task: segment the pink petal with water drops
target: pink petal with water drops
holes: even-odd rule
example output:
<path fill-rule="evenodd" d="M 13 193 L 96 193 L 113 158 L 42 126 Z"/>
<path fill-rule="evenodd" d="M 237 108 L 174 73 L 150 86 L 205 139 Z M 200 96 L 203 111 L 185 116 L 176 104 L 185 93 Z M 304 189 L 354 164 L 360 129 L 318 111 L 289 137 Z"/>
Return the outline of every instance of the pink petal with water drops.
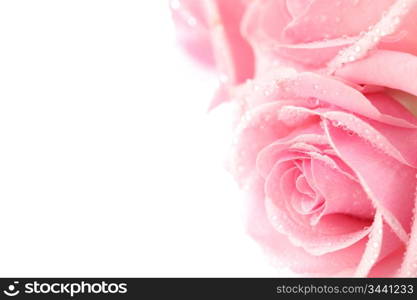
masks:
<path fill-rule="evenodd" d="M 271 55 L 276 58 L 280 57 L 284 59 L 291 60 L 303 66 L 295 66 L 302 70 L 308 70 L 322 67 L 342 49 L 352 44 L 354 40 L 352 39 L 345 39 L 339 38 L 337 39 L 307 43 L 291 44 L 276 44 L 270 51 Z"/>
<path fill-rule="evenodd" d="M 313 255 L 321 255 L 349 247 L 364 238 L 369 232 L 369 221 L 363 221 L 348 216 L 338 215 L 331 215 L 324 217 L 315 226 L 311 226 L 310 215 L 302 215 L 297 212 L 292 205 L 292 197 L 297 191 L 295 187 L 295 181 L 300 171 L 290 162 L 283 162 L 275 165 L 265 182 L 266 204 L 266 209 L 270 218 L 274 218 L 279 226 L 278 230 L 282 233 L 286 234 L 294 245 L 300 246 Z"/>
<path fill-rule="evenodd" d="M 413 223 L 411 232 L 410 236 L 410 240 L 407 246 L 407 250 L 400 270 L 399 277 L 417 277 L 417 191 L 415 197 L 413 213 Z"/>
<path fill-rule="evenodd" d="M 214 58 L 209 29 L 205 11 L 204 2 L 200 0 L 171 0 L 171 9 L 174 22 L 176 26 L 178 40 L 185 50 L 194 58 L 203 65 L 210 68 L 214 67 Z"/>
<path fill-rule="evenodd" d="M 378 85 L 401 90 L 417 96 L 417 86 L 416 82 L 417 74 L 417 56 L 406 53 L 384 50 L 378 50 L 365 59 L 360 60 L 347 64 L 336 72 L 336 75 L 359 84 L 365 84 Z"/>
<path fill-rule="evenodd" d="M 307 129 L 300 131 L 296 131 L 296 137 L 291 139 L 278 139 L 265 147 L 258 153 L 256 161 L 256 166 L 258 171 L 261 176 L 266 177 L 270 172 L 275 163 L 280 159 L 282 160 L 283 157 L 286 153 L 289 157 L 289 159 L 292 157 L 308 157 L 308 155 L 302 153 L 296 154 L 293 152 L 289 152 L 288 148 L 292 144 L 302 141 L 307 142 L 311 142 L 323 144 L 325 142 L 327 145 L 327 140 L 324 139 L 323 132 L 316 133 L 312 133 L 311 130 L 315 131 L 318 126 L 311 125 Z"/>
<path fill-rule="evenodd" d="M 376 261 L 380 255 L 383 238 L 383 219 L 380 213 L 377 213 L 375 216 L 374 221 L 372 225 L 372 230 L 368 237 L 368 243 L 361 260 L 356 270 L 355 275 L 359 277 L 366 277 L 376 262 Z"/>
<path fill-rule="evenodd" d="M 354 171 L 359 179 L 365 191 L 373 202 L 377 210 L 383 215 L 384 219 L 403 242 L 407 242 L 410 229 L 410 224 L 412 216 L 413 201 L 416 184 L 416 169 L 407 166 L 385 154 L 370 143 L 365 142 L 362 138 L 357 135 L 349 135 L 346 130 L 326 124 L 326 130 L 330 141 L 340 158 L 346 162 Z"/>
<path fill-rule="evenodd" d="M 365 95 L 367 98 L 382 114 L 391 116 L 396 118 L 405 120 L 411 124 L 417 125 L 417 117 L 387 93 L 381 91 L 381 92 L 372 93 L 368 93 Z"/>
<path fill-rule="evenodd" d="M 409 11 L 407 15 L 396 21 L 401 22 L 400 27 L 391 35 L 383 38 L 378 46 L 379 49 L 389 50 L 403 52 L 415 55 L 417 55 L 417 5 L 413 5 L 415 6 Z"/>
<path fill-rule="evenodd" d="M 288 65 L 302 69 L 309 68 L 317 68 L 325 65 L 325 63 L 337 54 L 340 50 L 353 42 L 353 39 L 337 38 L 333 40 L 319 41 L 311 43 L 298 43 L 294 44 L 284 38 L 285 29 L 292 20 L 302 14 L 308 7 L 311 0 L 283 1 L 285 0 L 264 0 L 255 2 L 249 7 L 242 24 L 242 32 L 251 44 L 254 49 L 258 49 L 259 54 L 257 60 L 261 62 L 264 57 L 271 56 L 270 60 L 279 61 L 281 64 Z M 263 68 L 258 64 L 258 71 Z M 291 60 L 296 64 L 290 64 Z"/>
<path fill-rule="evenodd" d="M 353 115 L 347 112 L 339 111 L 328 111 L 320 113 L 322 116 L 332 121 L 332 123 L 344 127 L 349 130 L 351 134 L 355 133 L 371 144 L 377 149 L 394 158 L 406 165 L 417 167 L 417 154 L 414 150 L 417 143 L 417 129 L 393 126 L 372 120 Z"/>
<path fill-rule="evenodd" d="M 292 132 L 296 127 L 290 126 L 284 122 L 278 119 L 277 114 L 283 106 L 290 104 L 304 103 L 304 101 L 286 101 L 270 103 L 260 106 L 247 112 L 243 117 L 237 129 L 236 138 L 233 149 L 232 164 L 232 171 L 239 183 L 243 184 L 248 176 L 250 177 L 252 173 L 257 172 L 256 167 L 256 161 L 258 153 L 265 147 L 278 139 L 286 136 Z M 305 125 L 315 121 L 305 120 Z M 296 126 L 302 125 L 297 122 Z"/>
<path fill-rule="evenodd" d="M 331 276 L 355 267 L 358 263 L 366 245 L 366 239 L 361 240 L 355 244 L 347 248 L 319 256 L 314 256 L 306 252 L 303 248 L 293 245 L 289 240 L 287 236 L 277 231 L 275 226 L 280 226 L 275 220 L 270 220 L 266 214 L 264 202 L 264 180 L 259 177 L 251 183 L 252 191 L 247 193 L 247 207 L 246 211 L 247 217 L 247 230 L 250 235 L 262 245 L 270 258 L 273 264 L 280 268 L 284 267 L 288 267 L 299 274 L 303 274 L 321 276 Z M 346 276 L 352 276 L 354 273 L 347 273 Z"/>
<path fill-rule="evenodd" d="M 214 1 L 206 1 L 207 17 L 215 59 L 219 73 L 223 75 L 228 83 L 235 84 L 240 83 L 254 76 L 254 66 L 255 62 L 252 48 L 242 36 L 240 31 L 241 21 L 246 10 L 249 1 L 245 0 L 216 0 Z"/>
<path fill-rule="evenodd" d="M 340 81 L 332 78 L 319 75 L 313 73 L 305 72 L 283 82 L 283 87 L 278 92 L 279 96 L 287 98 L 293 98 L 298 97 L 307 98 L 314 97 L 327 103 L 332 104 L 349 111 L 378 121 L 397 126 L 413 128 L 417 128 L 417 118 L 411 119 L 407 117 L 406 119 L 400 118 L 395 114 L 390 116 L 390 111 L 379 111 L 370 100 L 365 97 L 362 93 Z"/>
<path fill-rule="evenodd" d="M 230 84 L 240 83 L 249 78 L 253 77 L 254 69 L 254 61 L 253 52 L 250 46 L 243 37 L 240 32 L 240 24 L 249 2 L 248 0 L 214 0 L 210 1 L 198 0 L 173 0 L 171 4 L 173 14 L 173 18 L 177 28 L 178 38 L 181 43 L 188 52 L 199 61 L 208 66 L 215 66 L 221 75 L 221 79 L 226 81 Z"/>
<path fill-rule="evenodd" d="M 381 18 L 383 13 L 395 0 L 357 0 L 353 1 L 349 0 L 338 1 L 334 0 L 331 5 L 326 1 L 313 1 L 309 6 L 307 10 L 292 21 L 285 30 L 285 37 L 293 43 L 302 43 L 330 38 L 335 38 L 345 36 L 351 36 L 358 35 L 363 31 L 367 30 L 369 26 L 374 24 Z M 366 11 L 366 14 L 361 12 Z"/>
<path fill-rule="evenodd" d="M 393 276 L 399 264 L 397 259 L 394 269 L 392 264 L 394 256 L 398 256 L 398 252 L 403 252 L 403 244 L 396 235 L 384 221 L 381 213 L 376 213 L 372 226 L 372 230 L 368 237 L 369 237 L 367 245 L 361 260 L 356 270 L 355 275 L 359 277 L 368 277 L 371 273 L 373 277 L 378 277 L 390 275 Z"/>
<path fill-rule="evenodd" d="M 337 170 L 324 163 L 320 160 L 315 159 L 311 160 L 312 172 L 315 179 L 316 187 L 325 200 L 325 206 L 321 216 L 337 213 L 349 215 L 357 218 L 370 220 L 373 218 L 375 210 L 371 202 L 361 186 Z"/>

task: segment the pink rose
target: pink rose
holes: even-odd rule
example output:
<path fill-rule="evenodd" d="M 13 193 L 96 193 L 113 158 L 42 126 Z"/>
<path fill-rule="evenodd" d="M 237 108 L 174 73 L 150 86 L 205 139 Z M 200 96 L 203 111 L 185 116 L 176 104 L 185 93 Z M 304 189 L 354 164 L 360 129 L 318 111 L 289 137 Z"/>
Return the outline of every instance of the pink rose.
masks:
<path fill-rule="evenodd" d="M 269 66 L 271 59 L 275 64 L 290 66 L 303 70 L 311 70 L 325 67 L 338 53 L 342 49 L 356 42 L 367 34 L 378 43 L 377 49 L 394 50 L 417 54 L 417 8 L 411 8 L 415 11 L 408 14 L 407 18 L 402 18 L 403 12 L 408 12 L 411 1 L 381 0 L 336 0 L 332 1 L 320 0 L 257 0 L 248 8 L 242 26 L 242 32 L 255 50 L 257 63 L 257 72 Z M 398 1 L 398 7 L 391 6 Z M 363 50 L 358 48 L 357 52 L 359 53 Z M 386 12 L 391 9 L 390 15 Z"/>
<path fill-rule="evenodd" d="M 322 68 L 337 55 L 340 50 L 356 42 L 367 32 L 378 42 L 377 49 L 394 50 L 417 54 L 417 7 L 404 18 L 400 18 L 403 10 L 407 12 L 413 1 L 397 1 L 399 7 L 395 9 L 392 19 L 379 26 L 375 26 L 383 17 L 387 19 L 391 17 L 387 12 L 396 1 L 388 0 L 254 0 L 172 0 L 171 5 L 180 40 L 185 47 L 194 57 L 208 65 L 216 65 L 222 79 L 232 84 L 238 84 L 261 73 L 273 63 L 275 67 L 279 65 L 291 66 L 303 70 L 310 70 Z"/>
<path fill-rule="evenodd" d="M 302 274 L 358 276 L 417 276 L 417 223 L 416 219 L 417 157 L 417 118 L 417 76 L 417 0 L 182 0 L 175 2 L 174 13 L 183 43 L 193 54 L 218 70 L 222 84 L 213 104 L 229 100 L 239 108 L 237 131 L 230 168 L 239 184 L 248 192 L 248 231 L 272 256 L 275 262 L 285 265 Z M 181 26 L 181 18 L 188 21 L 188 26 Z"/>
<path fill-rule="evenodd" d="M 234 87 L 272 68 L 283 67 L 291 67 L 301 71 L 321 70 L 328 65 L 337 65 L 340 61 L 353 60 L 364 55 L 371 48 L 368 42 L 361 45 L 360 40 L 368 35 L 368 40 L 372 40 L 376 48 L 417 54 L 417 7 L 412 7 L 413 0 L 337 0 L 332 1 L 322 0 L 171 0 L 171 6 L 180 42 L 189 53 L 205 65 L 217 69 L 220 81 L 220 86 L 213 99 L 212 107 L 233 98 Z M 346 54 L 344 59 L 340 54 L 340 50 L 356 44 L 352 54 Z"/>
<path fill-rule="evenodd" d="M 248 231 L 274 257 L 275 261 L 291 267 L 295 272 L 325 276 L 333 275 L 358 276 L 417 276 L 417 224 L 412 230 L 412 222 L 415 217 L 417 174 L 417 119 L 393 97 L 399 97 L 403 102 L 407 98 L 415 98 L 403 91 L 417 95 L 417 57 L 389 51 L 378 51 L 366 59 L 349 64 L 337 72 L 340 77 L 333 77 L 285 69 L 280 69 L 241 87 L 239 100 L 243 113 L 237 132 L 236 142 L 233 153 L 232 170 L 238 182 L 248 193 Z M 397 67 L 381 74 L 382 62 L 390 64 L 396 61 Z M 401 75 L 405 70 L 409 72 L 410 80 Z M 387 89 L 386 85 L 402 91 Z"/>

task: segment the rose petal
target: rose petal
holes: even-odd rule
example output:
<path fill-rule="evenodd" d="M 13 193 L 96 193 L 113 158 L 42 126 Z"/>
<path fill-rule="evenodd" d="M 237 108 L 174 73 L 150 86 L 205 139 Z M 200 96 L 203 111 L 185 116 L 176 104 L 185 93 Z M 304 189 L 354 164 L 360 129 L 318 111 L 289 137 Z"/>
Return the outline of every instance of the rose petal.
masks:
<path fill-rule="evenodd" d="M 351 217 L 339 216 L 335 218 L 328 216 L 315 226 L 310 226 L 310 221 L 308 216 L 302 216 L 295 211 L 290 204 L 291 196 L 295 190 L 295 175 L 300 172 L 289 161 L 284 163 L 276 164 L 265 182 L 266 204 L 266 209 L 271 220 L 277 226 L 276 229 L 280 232 L 288 235 L 292 243 L 302 247 L 308 252 L 314 255 L 321 255 L 348 247 L 356 243 L 369 233 L 369 228 L 365 228 L 368 222 L 360 221 Z"/>
<path fill-rule="evenodd" d="M 407 246 L 407 250 L 400 270 L 399 277 L 417 277 L 417 192 L 416 194 L 414 204 L 413 214 L 412 218 L 413 220 L 413 224 L 410 235 L 410 240 Z"/>
<path fill-rule="evenodd" d="M 257 157 L 256 163 L 257 169 L 262 176 L 266 177 L 269 173 L 276 162 L 280 159 L 282 159 L 283 151 L 287 150 L 289 146 L 299 141 L 306 141 L 323 142 L 323 136 L 316 134 L 308 134 L 304 133 L 297 136 L 293 139 L 287 140 L 281 140 L 279 139 L 273 143 L 270 144 L 264 148 L 260 151 Z M 296 155 L 293 153 L 289 156 L 292 157 L 298 156 L 301 157 L 309 157 L 306 155 L 302 155 L 300 154 Z"/>
<path fill-rule="evenodd" d="M 289 126 L 283 122 L 278 120 L 276 116 L 280 109 L 287 104 L 295 104 L 301 102 L 296 100 L 294 101 L 269 103 L 258 107 L 247 113 L 243 118 L 237 129 L 236 140 L 233 151 L 232 172 L 240 184 L 244 184 L 247 178 L 252 176 L 252 173 L 257 172 L 256 167 L 256 161 L 258 153 L 266 146 L 272 143 L 282 137 L 287 136 L 293 131 L 294 127 Z M 310 122 L 308 119 L 306 125 Z"/>
<path fill-rule="evenodd" d="M 355 275 L 359 277 L 366 277 L 371 273 L 375 276 L 379 277 L 387 273 L 388 269 L 387 261 L 383 262 L 384 259 L 386 259 L 397 251 L 402 249 L 403 244 L 396 235 L 383 220 L 382 215 L 378 212 L 375 217 L 371 232 L 369 235 L 369 239 L 363 256 L 356 270 Z"/>
<path fill-rule="evenodd" d="M 287 8 L 293 18 L 295 18 L 304 13 L 309 7 L 313 1 L 314 0 L 287 0 L 286 2 Z"/>
<path fill-rule="evenodd" d="M 314 256 L 306 252 L 303 248 L 295 246 L 288 240 L 287 236 L 280 233 L 273 227 L 266 214 L 264 203 L 264 194 L 263 190 L 264 184 L 264 180 L 259 177 L 251 183 L 252 190 L 247 193 L 248 201 L 246 208 L 247 218 L 247 230 L 250 235 L 262 245 L 274 264 L 278 267 L 290 267 L 295 273 L 322 276 L 329 276 L 337 274 L 348 269 L 352 269 L 358 264 L 366 243 L 366 239 L 363 239 L 357 243 L 347 248 L 319 256 Z M 354 273 L 348 273 L 347 276 L 350 276 Z M 324 264 L 327 268 L 322 268 Z"/>
<path fill-rule="evenodd" d="M 406 53 L 386 50 L 378 50 L 371 55 L 364 59 L 347 64 L 336 72 L 336 75 L 354 82 L 356 83 L 378 85 L 401 90 L 412 94 L 417 95 L 417 86 L 415 83 L 415 78 L 417 78 L 417 56 Z"/>
<path fill-rule="evenodd" d="M 265 39 L 265 37 L 273 37 L 279 40 L 283 30 L 287 24 L 291 21 L 292 17 L 288 11 L 287 7 L 286 0 L 259 0 L 253 2 L 248 8 L 245 17 L 242 22 L 242 31 L 245 37 L 246 37 L 251 41 L 253 46 L 260 43 L 254 43 L 254 40 Z"/>
<path fill-rule="evenodd" d="M 312 169 L 312 174 L 315 179 L 316 187 L 325 200 L 325 208 L 321 214 L 320 218 L 325 215 L 336 213 L 346 214 L 363 219 L 372 219 L 374 215 L 375 210 L 371 202 L 359 184 L 353 181 L 337 170 L 330 167 L 326 164 L 319 160 L 313 159 L 311 163 Z"/>
<path fill-rule="evenodd" d="M 304 98 L 309 98 L 313 97 L 360 115 L 382 122 L 393 125 L 409 128 L 417 128 L 417 119 L 405 118 L 407 119 L 399 118 L 398 116 L 388 114 L 392 110 L 381 112 L 375 107 L 370 100 L 366 98 L 363 94 L 340 81 L 327 77 L 325 77 L 311 73 L 301 73 L 301 74 L 292 79 L 286 80 L 283 88 L 279 93 L 280 97 L 291 98 L 299 97 Z M 349 98 L 349 102 L 345 100 Z"/>
<path fill-rule="evenodd" d="M 325 124 L 325 128 L 331 143 L 341 159 L 343 159 L 355 172 L 366 192 L 373 202 L 376 207 L 382 214 L 384 219 L 403 242 L 407 242 L 410 229 L 410 223 L 413 198 L 416 182 L 415 178 L 416 174 L 416 170 L 403 164 L 387 155 L 377 150 L 371 145 L 365 142 L 357 135 L 349 136 L 345 130 Z"/>
<path fill-rule="evenodd" d="M 376 261 L 380 254 L 383 237 L 383 222 L 381 214 L 377 213 L 375 216 L 368 242 L 364 253 L 362 257 L 361 261 L 357 267 L 355 275 L 359 277 L 366 277 L 376 262 Z"/>
<path fill-rule="evenodd" d="M 252 78 L 254 74 L 254 57 L 252 49 L 240 33 L 240 28 L 241 20 L 248 4 L 245 0 L 234 1 L 214 0 L 216 1 L 206 1 L 206 10 L 209 29 L 211 36 L 212 46 L 214 50 L 214 54 L 219 72 L 227 77 L 228 82 L 233 84 L 240 83 L 249 78 Z"/>
<path fill-rule="evenodd" d="M 356 1 L 340 1 L 334 4 L 330 5 L 325 1 L 313 1 L 303 15 L 300 15 L 289 24 L 285 31 L 285 37 L 295 43 L 306 42 L 328 38 L 340 37 L 346 35 L 350 36 L 357 35 L 362 31 L 366 30 L 369 26 L 374 24 L 381 18 L 383 13 L 395 0 L 380 0 L 376 2 L 373 0 L 358 0 Z M 364 10 L 366 14 L 362 13 Z"/>
<path fill-rule="evenodd" d="M 408 13 L 408 14 L 402 17 L 400 21 L 401 23 L 398 29 L 393 35 L 383 38 L 381 42 L 378 46 L 379 49 L 383 49 L 403 52 L 415 55 L 417 55 L 417 20 L 416 16 L 417 12 L 417 7 L 415 4 Z"/>
<path fill-rule="evenodd" d="M 384 258 L 379 261 L 378 262 L 372 269 L 369 273 L 367 277 L 375 277 L 379 278 L 384 277 L 398 277 L 398 266 L 401 265 L 402 260 L 405 252 L 403 245 L 402 247 L 400 247 L 395 251 L 391 253 Z"/>
<path fill-rule="evenodd" d="M 202 1 L 188 0 L 178 0 L 177 5 L 172 6 L 172 16 L 176 27 L 178 40 L 183 48 L 194 58 L 203 65 L 210 68 L 214 67 L 214 63 L 213 50 L 211 44 L 210 35 L 204 9 L 203 3 Z"/>
<path fill-rule="evenodd" d="M 417 154 L 414 150 L 417 145 L 417 129 L 398 127 L 389 125 L 371 120 L 364 120 L 349 113 L 336 111 L 330 111 L 320 114 L 339 126 L 351 131 L 351 134 L 355 133 L 381 151 L 403 163 L 413 167 L 417 167 Z"/>

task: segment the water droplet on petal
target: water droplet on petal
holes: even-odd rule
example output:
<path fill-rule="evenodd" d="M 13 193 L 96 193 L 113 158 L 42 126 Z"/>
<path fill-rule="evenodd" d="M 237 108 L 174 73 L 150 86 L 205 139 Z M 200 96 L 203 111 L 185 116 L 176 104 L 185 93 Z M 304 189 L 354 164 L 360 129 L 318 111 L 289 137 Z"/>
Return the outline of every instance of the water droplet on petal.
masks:
<path fill-rule="evenodd" d="M 343 124 L 341 122 L 337 120 L 333 120 L 332 123 L 333 126 L 335 127 L 339 127 Z"/>
<path fill-rule="evenodd" d="M 265 89 L 264 92 L 264 96 L 268 97 L 269 96 L 272 94 L 271 90 L 267 89 Z"/>
<path fill-rule="evenodd" d="M 187 20 L 188 25 L 192 27 L 196 26 L 197 25 L 197 21 L 196 18 L 190 16 Z"/>

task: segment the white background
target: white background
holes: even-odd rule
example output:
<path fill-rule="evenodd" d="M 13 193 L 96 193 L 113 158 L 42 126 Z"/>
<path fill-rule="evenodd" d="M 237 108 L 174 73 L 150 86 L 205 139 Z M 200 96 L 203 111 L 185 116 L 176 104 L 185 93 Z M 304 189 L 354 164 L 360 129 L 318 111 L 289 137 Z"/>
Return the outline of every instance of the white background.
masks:
<path fill-rule="evenodd" d="M 167 1 L 120 0 L 24 1 L 0 1 L 0 252 L 0 276 L 269 276 L 279 274 L 268 263 L 258 245 L 246 236 L 241 215 L 242 207 L 237 188 L 223 167 L 224 156 L 229 140 L 226 107 L 210 115 L 206 114 L 206 109 L 216 84 L 216 78 L 195 66 L 176 46 Z"/>

